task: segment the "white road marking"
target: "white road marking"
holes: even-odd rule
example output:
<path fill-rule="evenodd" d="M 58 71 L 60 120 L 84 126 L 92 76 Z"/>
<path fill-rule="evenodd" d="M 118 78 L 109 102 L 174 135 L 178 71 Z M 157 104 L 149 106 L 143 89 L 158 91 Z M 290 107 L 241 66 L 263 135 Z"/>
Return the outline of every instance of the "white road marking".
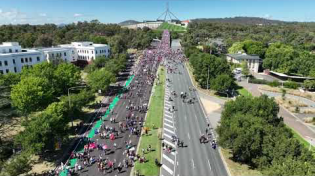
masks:
<path fill-rule="evenodd" d="M 165 106 L 172 107 L 172 104 L 166 104 L 163 106 L 166 108 Z"/>
<path fill-rule="evenodd" d="M 165 125 L 169 127 L 172 128 L 175 127 L 169 124 L 164 122 L 164 126 Z"/>
<path fill-rule="evenodd" d="M 179 165 L 178 161 L 177 163 L 177 167 Z M 179 174 L 178 173 L 178 175 L 179 175 Z"/>
<path fill-rule="evenodd" d="M 190 136 L 188 132 L 188 138 L 190 141 Z"/>
<path fill-rule="evenodd" d="M 162 141 L 166 143 L 174 148 L 175 148 L 175 144 L 172 143 L 166 140 L 164 140 Z"/>
<path fill-rule="evenodd" d="M 193 159 L 191 159 L 192 163 L 193 170 L 195 167 Z"/>
<path fill-rule="evenodd" d="M 170 123 L 174 123 L 172 121 L 165 118 L 164 119 L 164 120 Z"/>
<path fill-rule="evenodd" d="M 167 113 L 172 115 L 173 113 L 168 111 L 164 111 L 164 113 Z"/>
<path fill-rule="evenodd" d="M 175 134 L 173 131 L 166 128 L 164 128 L 164 130 L 170 133 Z"/>
<path fill-rule="evenodd" d="M 185 116 L 185 120 L 187 121 L 187 116 Z"/>
<path fill-rule="evenodd" d="M 174 161 L 166 155 L 164 153 L 163 156 L 164 160 L 165 159 L 174 165 Z"/>
<path fill-rule="evenodd" d="M 171 119 L 173 119 L 173 116 L 169 115 L 170 114 L 166 114 L 163 116 Z"/>
<path fill-rule="evenodd" d="M 165 165 L 163 163 L 162 168 L 163 168 L 172 175 L 173 175 L 173 171 Z"/>
<path fill-rule="evenodd" d="M 165 133 L 163 135 L 171 139 L 173 138 L 169 135 Z"/>
<path fill-rule="evenodd" d="M 208 159 L 208 163 L 210 170 L 212 170 L 209 160 Z"/>
<path fill-rule="evenodd" d="M 171 102 L 169 101 L 165 101 L 165 104 L 171 104 Z"/>

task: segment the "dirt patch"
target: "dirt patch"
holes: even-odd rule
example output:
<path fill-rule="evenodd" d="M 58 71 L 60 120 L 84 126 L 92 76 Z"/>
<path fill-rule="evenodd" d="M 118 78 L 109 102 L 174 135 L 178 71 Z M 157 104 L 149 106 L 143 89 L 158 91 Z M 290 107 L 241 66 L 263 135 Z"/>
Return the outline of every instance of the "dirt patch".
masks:
<path fill-rule="evenodd" d="M 202 98 L 200 98 L 201 102 L 202 102 L 207 113 L 208 114 L 215 111 L 219 110 L 221 107 L 221 105 L 217 103 L 215 103 L 209 100 Z"/>
<path fill-rule="evenodd" d="M 41 174 L 48 171 L 55 169 L 56 165 L 55 167 L 54 163 L 49 162 L 45 161 L 40 161 L 38 156 L 33 156 L 31 160 L 33 160 L 31 161 L 35 163 L 32 166 L 32 170 L 27 174 Z"/>
<path fill-rule="evenodd" d="M 1 127 L 0 131 L 1 131 L 0 135 L 3 140 L 10 140 L 16 135 L 20 132 L 24 130 L 24 128 L 25 127 L 21 126 L 21 118 L 13 118 L 9 123 L 4 125 L 4 126 Z"/>
<path fill-rule="evenodd" d="M 224 159 L 231 174 L 231 176 L 262 176 L 262 173 L 260 171 L 251 169 L 250 168 L 249 166 L 245 164 L 241 164 L 236 162 L 231 159 L 232 155 L 228 149 L 225 149 L 221 148 L 222 154 Z"/>

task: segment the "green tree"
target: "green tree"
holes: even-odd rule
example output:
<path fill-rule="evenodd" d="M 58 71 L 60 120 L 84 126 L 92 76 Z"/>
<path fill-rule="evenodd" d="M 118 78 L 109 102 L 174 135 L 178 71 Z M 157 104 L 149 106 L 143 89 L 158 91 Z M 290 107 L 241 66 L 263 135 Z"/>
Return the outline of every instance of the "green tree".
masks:
<path fill-rule="evenodd" d="M 116 81 L 115 75 L 112 73 L 104 69 L 99 69 L 101 70 L 97 70 L 89 74 L 87 78 L 88 84 L 92 89 L 94 91 L 102 90 L 103 92 L 107 90 L 110 84 Z"/>
<path fill-rule="evenodd" d="M 62 63 L 60 64 L 59 64 L 54 72 L 54 74 L 56 81 L 57 85 L 56 88 L 58 92 L 66 93 L 67 92 L 68 88 L 72 87 L 76 85 L 80 82 L 81 78 L 80 74 L 80 70 L 75 65 L 67 63 Z"/>
<path fill-rule="evenodd" d="M 10 176 L 14 176 L 22 174 L 27 172 L 31 170 L 32 168 L 30 161 L 30 156 L 28 153 L 24 152 L 23 152 L 20 154 L 15 156 L 7 162 L 4 164 L 1 174 L 0 172 L 0 176 L 5 176 L 9 175 Z"/>
<path fill-rule="evenodd" d="M 31 112 L 41 109 L 45 107 L 54 100 L 53 94 L 53 90 L 49 83 L 47 79 L 43 78 L 35 77 L 29 77 L 21 80 L 18 84 L 13 86 L 11 93 L 11 97 L 13 105 L 14 106 L 18 108 L 22 113 L 26 115 Z"/>
<path fill-rule="evenodd" d="M 246 40 L 242 43 L 244 44 L 243 48 L 246 53 L 250 55 L 257 55 L 261 57 L 262 58 L 264 58 L 264 56 L 266 49 L 264 45 L 263 44 L 263 43 L 256 41 L 250 40 Z"/>
<path fill-rule="evenodd" d="M 234 54 L 239 52 L 244 53 L 245 52 L 243 48 L 244 47 L 244 43 L 240 42 L 235 42 L 228 50 L 228 51 L 230 54 Z"/>
<path fill-rule="evenodd" d="M 70 120 L 68 116 L 68 110 L 63 102 L 56 102 L 51 104 L 42 112 L 33 116 L 29 122 L 23 124 L 25 130 L 16 137 L 15 143 L 21 145 L 24 150 L 33 153 L 38 154 L 42 153 L 46 149 L 54 150 L 54 142 L 58 139 L 64 139 L 67 135 L 68 127 L 68 123 Z"/>
<path fill-rule="evenodd" d="M 220 74 L 222 75 L 218 75 L 214 80 L 213 78 L 211 85 L 212 89 L 213 89 L 221 93 L 226 93 L 233 88 L 234 88 L 235 84 L 234 85 L 234 80 L 230 75 L 224 74 Z"/>

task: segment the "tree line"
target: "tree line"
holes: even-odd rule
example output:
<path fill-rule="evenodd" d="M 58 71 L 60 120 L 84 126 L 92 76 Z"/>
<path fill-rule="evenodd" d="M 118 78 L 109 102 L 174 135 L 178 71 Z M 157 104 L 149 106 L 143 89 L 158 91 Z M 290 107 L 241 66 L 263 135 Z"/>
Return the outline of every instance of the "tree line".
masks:
<path fill-rule="evenodd" d="M 111 52 L 116 53 L 122 52 L 128 48 L 134 48 L 143 49 L 149 46 L 153 38 L 160 38 L 161 31 L 154 31 L 147 28 L 133 30 L 133 29 L 122 28 L 122 27 L 116 24 L 102 24 L 97 20 L 93 20 L 87 23 L 87 21 L 69 24 L 64 26 L 58 26 L 54 24 L 36 25 L 31 25 L 27 24 L 23 25 L 4 25 L 0 26 L 0 42 L 15 41 L 20 43 L 22 47 L 28 48 L 37 47 L 48 47 L 55 46 L 59 44 L 63 44 L 70 43 L 74 41 L 91 41 L 96 43 L 105 44 L 109 44 L 111 47 Z"/>
<path fill-rule="evenodd" d="M 218 141 L 221 146 L 230 149 L 234 161 L 247 164 L 262 171 L 264 175 L 276 176 L 289 175 L 315 175 L 315 167 L 314 169 L 315 160 L 312 152 L 311 152 L 294 137 L 290 129 L 285 126 L 282 118 L 277 116 L 279 111 L 279 107 L 276 103 L 273 98 L 269 98 L 265 95 L 259 97 L 237 97 L 235 101 L 230 101 L 225 104 L 222 114 L 220 124 L 217 129 L 218 135 L 219 133 Z"/>
<path fill-rule="evenodd" d="M 205 89 L 209 88 L 210 89 L 215 90 L 219 93 L 223 94 L 230 93 L 236 86 L 230 67 L 226 60 L 216 56 L 207 53 L 203 53 L 194 47 L 185 48 L 185 55 L 189 58 L 189 62 L 193 69 L 193 74 L 196 80 L 201 87 Z"/>

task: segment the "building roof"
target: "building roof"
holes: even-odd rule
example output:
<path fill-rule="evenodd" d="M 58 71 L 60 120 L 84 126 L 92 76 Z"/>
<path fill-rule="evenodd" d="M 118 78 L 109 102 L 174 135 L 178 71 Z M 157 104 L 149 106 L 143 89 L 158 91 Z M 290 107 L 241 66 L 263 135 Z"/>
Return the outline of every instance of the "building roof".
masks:
<path fill-rule="evenodd" d="M 263 60 L 257 55 L 248 55 L 244 53 L 242 54 L 227 54 L 227 56 L 229 56 L 237 60 Z"/>

